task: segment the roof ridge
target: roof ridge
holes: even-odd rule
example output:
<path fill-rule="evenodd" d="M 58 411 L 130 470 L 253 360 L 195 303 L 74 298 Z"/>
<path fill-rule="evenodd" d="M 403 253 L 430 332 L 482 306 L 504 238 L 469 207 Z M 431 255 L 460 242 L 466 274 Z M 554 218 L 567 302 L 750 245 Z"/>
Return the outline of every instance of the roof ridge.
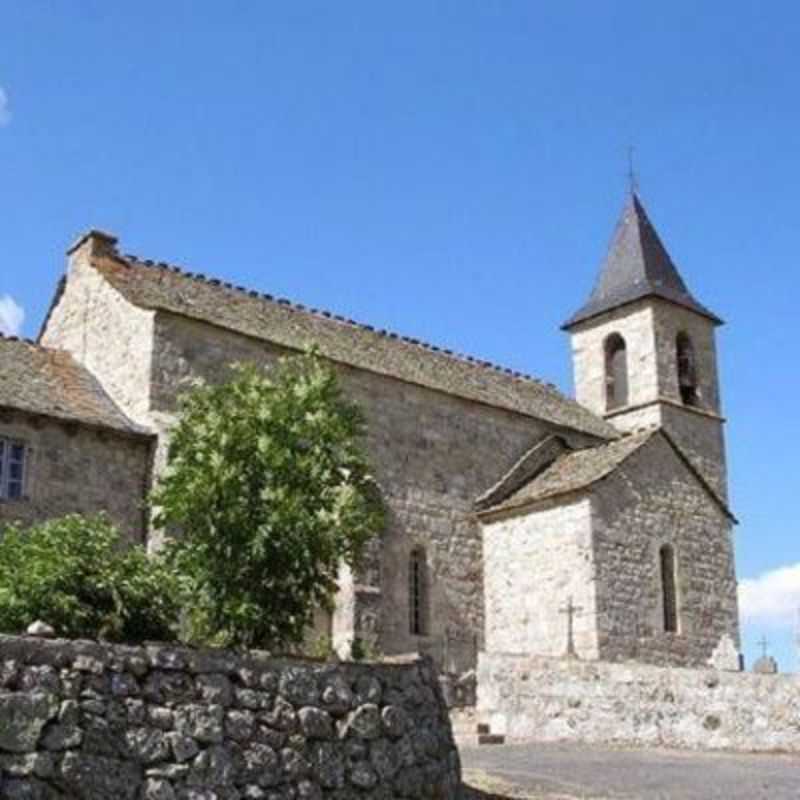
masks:
<path fill-rule="evenodd" d="M 621 434 L 619 438 L 577 448 L 567 448 L 504 499 L 495 504 L 477 509 L 476 513 L 481 516 L 517 511 L 547 500 L 587 488 L 606 479 L 662 430 L 659 426 L 654 425 Z M 562 489 L 546 491 L 538 497 L 523 497 L 513 501 L 518 494 L 541 478 L 545 477 L 560 464 L 582 459 L 588 454 L 595 454 L 622 449 L 622 455 L 615 455 L 614 460 L 597 469 L 594 475 L 584 482 Z M 543 445 L 561 437 L 551 436 L 539 443 Z M 625 452 L 626 445 L 629 449 Z M 537 448 L 532 448 L 529 453 Z"/>
<path fill-rule="evenodd" d="M 144 259 L 134 254 L 126 254 L 115 255 L 116 260 L 129 267 L 151 269 L 161 269 L 212 286 L 244 294 L 252 298 L 274 303 L 290 310 L 311 315 L 369 332 L 391 339 L 395 339 L 430 352 L 435 352 L 447 357 L 509 376 L 517 380 L 528 381 L 556 393 L 563 397 L 567 397 L 555 384 L 524 372 L 500 365 L 494 362 L 433 344 L 418 338 L 404 335 L 385 328 L 378 328 L 373 325 L 352 319 L 325 309 L 312 308 L 283 297 L 278 297 L 216 278 L 207 276 L 205 273 L 195 272 L 169 262 Z"/>
<path fill-rule="evenodd" d="M 0 339 L 7 341 L 23 343 L 42 350 L 54 350 L 54 348 L 48 348 L 34 340 L 27 337 L 21 337 L 17 335 L 4 334 L 1 330 L 0 332 Z"/>
<path fill-rule="evenodd" d="M 703 473 L 680 445 L 669 432 L 666 428 L 660 427 L 658 430 L 663 436 L 679 457 L 705 490 L 717 503 L 723 511 L 734 523 L 738 525 L 739 521 L 733 512 L 728 502 L 707 479 Z"/>

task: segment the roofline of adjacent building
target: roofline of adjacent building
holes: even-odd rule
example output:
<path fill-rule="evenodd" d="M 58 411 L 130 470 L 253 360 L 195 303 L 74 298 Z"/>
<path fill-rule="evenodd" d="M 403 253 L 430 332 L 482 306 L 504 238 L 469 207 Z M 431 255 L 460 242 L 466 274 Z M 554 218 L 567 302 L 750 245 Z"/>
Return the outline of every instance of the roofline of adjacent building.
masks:
<path fill-rule="evenodd" d="M 101 423 L 88 421 L 81 418 L 53 413 L 48 413 L 32 410 L 23 406 L 17 406 L 6 403 L 0 403 L 0 412 L 10 412 L 24 415 L 28 417 L 49 420 L 65 426 L 73 426 L 84 428 L 111 435 L 115 435 L 122 438 L 148 441 L 157 439 L 157 433 L 140 427 L 129 429 Z"/>
<path fill-rule="evenodd" d="M 667 405 L 700 416 L 717 421 L 723 424 L 728 421 L 725 417 L 713 411 L 695 406 L 686 405 L 670 397 L 659 395 L 655 399 L 635 404 L 618 407 L 611 411 L 604 414 L 603 419 L 610 420 L 619 416 L 637 411 L 656 405 Z"/>
<path fill-rule="evenodd" d="M 137 438 L 153 438 L 156 434 L 131 421 L 131 427 L 125 427 L 91 421 L 75 416 L 36 411 L 21 405 L 0 402 L 0 410 L 13 411 L 31 416 L 55 420 L 62 424 L 73 425 L 109 432 L 113 432 L 121 436 Z M 86 367 L 78 362 L 69 351 L 43 346 L 40 341 L 18 336 L 10 336 L 0 333 L 0 341 L 12 342 L 29 346 L 43 352 L 58 353 L 64 353 L 74 360 L 81 369 L 88 371 Z M 118 409 L 121 415 L 125 416 L 123 412 Z"/>
<path fill-rule="evenodd" d="M 534 499 L 524 500 L 518 503 L 504 506 L 500 505 L 483 509 L 475 509 L 473 513 L 481 520 L 498 519 L 516 515 L 525 510 L 531 510 L 540 505 L 571 496 L 578 496 L 588 494 L 591 487 L 605 480 L 612 475 L 630 458 L 637 453 L 653 439 L 655 435 L 661 434 L 687 468 L 691 472 L 722 512 L 736 526 L 740 522 L 725 502 L 692 463 L 679 446 L 663 427 L 652 428 L 649 435 L 644 438 L 640 444 L 628 453 L 608 471 L 582 486 L 560 490 L 556 489 L 550 493 Z"/>

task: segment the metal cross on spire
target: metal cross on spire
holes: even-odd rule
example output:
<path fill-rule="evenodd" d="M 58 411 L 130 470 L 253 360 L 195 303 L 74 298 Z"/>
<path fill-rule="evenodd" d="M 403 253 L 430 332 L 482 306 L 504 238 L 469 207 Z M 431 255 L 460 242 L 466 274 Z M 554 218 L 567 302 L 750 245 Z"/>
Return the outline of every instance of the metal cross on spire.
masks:
<path fill-rule="evenodd" d="M 767 654 L 767 650 L 769 645 L 768 641 L 763 634 L 761 638 L 756 644 L 762 649 L 762 658 L 766 658 Z"/>
<path fill-rule="evenodd" d="M 569 596 L 567 605 L 563 608 L 559 609 L 559 613 L 567 614 L 567 646 L 566 653 L 567 657 L 577 657 L 574 642 L 574 628 L 573 623 L 574 617 L 582 611 L 582 607 L 574 605 L 572 596 Z"/>
<path fill-rule="evenodd" d="M 638 180 L 638 176 L 635 169 L 635 161 L 634 159 L 635 147 L 631 145 L 627 149 L 628 159 L 628 186 L 630 194 L 637 194 L 639 187 Z"/>

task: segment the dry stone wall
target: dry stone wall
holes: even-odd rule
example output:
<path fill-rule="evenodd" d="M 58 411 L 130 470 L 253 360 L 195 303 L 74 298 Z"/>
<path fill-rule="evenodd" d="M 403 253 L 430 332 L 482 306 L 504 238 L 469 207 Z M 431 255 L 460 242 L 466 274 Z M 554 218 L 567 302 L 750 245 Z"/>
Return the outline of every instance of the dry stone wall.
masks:
<path fill-rule="evenodd" d="M 800 752 L 800 675 L 764 675 L 708 669 L 670 668 L 628 663 L 612 663 L 497 654 L 480 654 L 478 674 L 478 715 L 490 724 L 493 733 L 500 733 L 516 741 L 577 741 L 591 743 L 684 748 Z"/>
<path fill-rule="evenodd" d="M 90 799 L 95 800 L 379 800 L 426 798 L 441 800 L 460 797 L 460 767 L 446 711 L 430 660 L 419 659 L 377 664 L 334 664 L 270 658 L 267 654 L 183 649 L 163 646 L 131 647 L 13 637 L 0 637 L 0 796 L 12 800 Z"/>

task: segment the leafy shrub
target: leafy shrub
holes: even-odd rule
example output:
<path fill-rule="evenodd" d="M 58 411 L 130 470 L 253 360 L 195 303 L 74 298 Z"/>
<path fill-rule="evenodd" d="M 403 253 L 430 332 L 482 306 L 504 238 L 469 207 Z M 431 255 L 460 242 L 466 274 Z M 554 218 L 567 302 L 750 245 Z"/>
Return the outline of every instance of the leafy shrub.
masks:
<path fill-rule="evenodd" d="M 24 530 L 17 526 L 7 526 L 0 535 L 0 630 L 7 633 L 21 633 L 34 621 L 41 620 L 52 626 L 58 635 L 73 638 L 98 638 L 131 642 L 173 639 L 179 606 L 178 581 L 163 559 L 148 556 L 141 546 L 126 546 L 119 533 L 104 516 L 86 517 L 71 515 Z"/>
<path fill-rule="evenodd" d="M 317 660 L 330 660 L 336 658 L 336 654 L 331 636 L 325 635 L 320 635 L 311 639 L 310 642 L 305 643 L 301 651 L 301 655 Z"/>
<path fill-rule="evenodd" d="M 171 562 L 184 576 L 193 601 L 187 628 L 188 639 L 216 644 L 277 647 L 299 644 L 312 619 L 314 606 L 329 608 L 341 560 L 354 565 L 368 540 L 383 526 L 382 506 L 361 445 L 363 422 L 359 409 L 343 400 L 334 372 L 314 354 L 285 359 L 268 374 L 252 366 L 239 366 L 230 382 L 218 386 L 197 388 L 183 399 L 181 416 L 171 435 L 167 470 L 152 499 L 157 511 L 154 522 L 176 536 L 168 550 Z"/>

